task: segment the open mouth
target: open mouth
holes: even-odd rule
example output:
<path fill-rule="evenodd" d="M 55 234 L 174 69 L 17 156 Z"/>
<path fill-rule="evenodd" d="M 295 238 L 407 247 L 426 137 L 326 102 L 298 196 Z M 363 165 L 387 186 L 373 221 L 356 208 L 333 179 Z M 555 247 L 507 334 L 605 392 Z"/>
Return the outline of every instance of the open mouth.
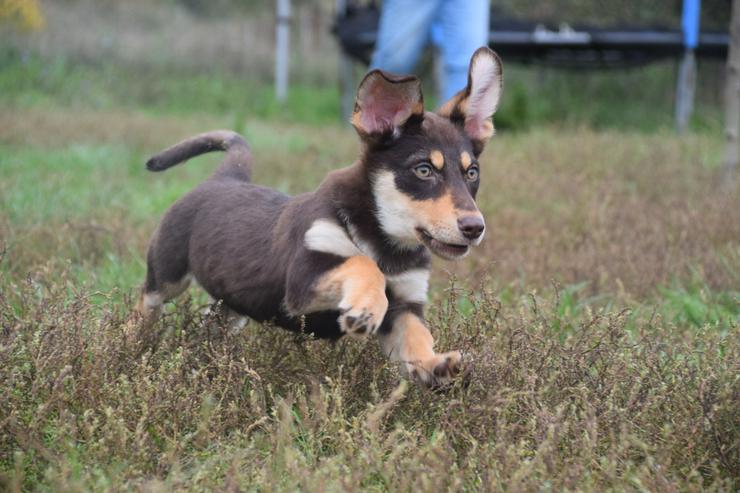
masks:
<path fill-rule="evenodd" d="M 416 228 L 422 243 L 426 246 L 434 253 L 439 256 L 448 259 L 453 259 L 458 258 L 468 253 L 469 245 L 463 244 L 458 244 L 446 243 L 438 240 L 431 236 L 426 230 L 420 228 Z"/>

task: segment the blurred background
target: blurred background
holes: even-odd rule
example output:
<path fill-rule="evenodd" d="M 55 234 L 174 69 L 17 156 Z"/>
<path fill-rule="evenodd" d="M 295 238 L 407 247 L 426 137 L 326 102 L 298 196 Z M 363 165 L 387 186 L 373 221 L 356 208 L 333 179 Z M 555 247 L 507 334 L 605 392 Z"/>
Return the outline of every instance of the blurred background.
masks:
<path fill-rule="evenodd" d="M 340 110 L 340 46 L 332 32 L 345 3 L 332 0 L 293 0 L 290 15 L 289 70 L 290 98 L 285 106 L 276 105 L 272 84 L 274 79 L 276 2 L 268 0 L 161 0 L 155 1 L 5 0 L 6 11 L 18 5 L 16 13 L 6 13 L 1 33 L 0 62 L 3 72 L 2 99 L 17 101 L 19 86 L 33 85 L 36 91 L 22 90 L 25 103 L 53 97 L 55 101 L 97 107 L 143 104 L 153 109 L 192 111 L 233 111 L 263 117 L 281 116 L 308 121 L 335 121 Z M 609 70 L 565 70 L 529 57 L 524 64 L 507 64 L 506 97 L 498 119 L 499 128 L 521 129 L 543 123 L 654 130 L 672 123 L 679 57 L 671 56 L 649 64 L 628 64 Z M 567 25 L 640 30 L 681 28 L 682 1 L 594 1 L 584 0 L 528 1 L 496 0 L 492 4 L 491 23 L 511 28 L 522 24 Z M 719 57 L 700 58 L 695 111 L 691 123 L 693 130 L 720 130 L 725 59 Z M 703 0 L 701 12 L 701 31 L 727 33 L 730 10 L 729 0 Z M 433 52 L 429 50 L 417 70 L 431 83 L 433 71 Z M 372 6 L 378 2 L 350 2 L 349 8 Z M 360 73 L 367 68 L 356 62 L 354 69 Z M 356 38 L 364 33 L 349 31 Z"/>

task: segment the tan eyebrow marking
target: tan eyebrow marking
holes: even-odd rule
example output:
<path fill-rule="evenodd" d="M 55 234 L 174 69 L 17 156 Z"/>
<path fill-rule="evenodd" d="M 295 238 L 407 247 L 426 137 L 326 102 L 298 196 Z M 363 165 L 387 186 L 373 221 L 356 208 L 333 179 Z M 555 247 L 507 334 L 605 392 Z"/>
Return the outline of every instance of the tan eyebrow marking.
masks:
<path fill-rule="evenodd" d="M 444 157 L 442 153 L 438 150 L 433 150 L 430 154 L 430 160 L 434 167 L 440 170 L 443 168 L 444 164 Z"/>
<path fill-rule="evenodd" d="M 467 169 L 472 163 L 472 159 L 468 152 L 464 150 L 461 154 L 461 163 L 464 169 L 467 170 Z"/>

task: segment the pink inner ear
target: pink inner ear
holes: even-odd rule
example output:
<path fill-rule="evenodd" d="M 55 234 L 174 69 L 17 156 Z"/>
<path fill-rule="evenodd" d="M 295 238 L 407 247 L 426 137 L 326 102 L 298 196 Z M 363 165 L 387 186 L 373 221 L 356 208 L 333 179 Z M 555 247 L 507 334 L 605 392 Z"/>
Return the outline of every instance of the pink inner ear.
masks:
<path fill-rule="evenodd" d="M 413 103 L 407 99 L 396 94 L 387 95 L 375 94 L 368 94 L 364 102 L 360 120 L 363 127 L 366 132 L 371 133 L 391 131 L 397 126 L 401 124 L 410 116 Z"/>
<path fill-rule="evenodd" d="M 475 118 L 470 118 L 465 121 L 464 128 L 466 133 L 475 138 L 480 138 L 480 136 L 483 132 L 483 124 L 482 120 Z"/>
<path fill-rule="evenodd" d="M 474 139 L 483 140 L 490 138 L 494 133 L 492 121 L 488 118 L 486 119 L 467 119 L 464 126 L 465 132 Z"/>

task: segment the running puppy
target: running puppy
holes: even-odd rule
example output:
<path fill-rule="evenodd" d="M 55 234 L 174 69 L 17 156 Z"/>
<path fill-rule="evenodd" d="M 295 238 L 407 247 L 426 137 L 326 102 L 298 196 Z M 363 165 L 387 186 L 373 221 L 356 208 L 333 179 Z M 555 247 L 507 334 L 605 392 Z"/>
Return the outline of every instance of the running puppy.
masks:
<path fill-rule="evenodd" d="M 363 143 L 361 156 L 353 166 L 330 173 L 316 191 L 292 197 L 251 183 L 251 155 L 245 140 L 231 131 L 215 131 L 190 138 L 149 159 L 147 169 L 161 172 L 196 155 L 217 150 L 226 152 L 224 161 L 210 178 L 175 203 L 166 213 L 153 236 L 147 256 L 147 276 L 137 308 L 146 325 L 156 321 L 162 304 L 182 293 L 193 278 L 234 316 L 248 316 L 259 321 L 272 321 L 289 330 L 304 330 L 319 337 L 337 338 L 345 334 L 358 337 L 377 335 L 383 351 L 413 379 L 432 386 L 448 383 L 460 370 L 461 354 L 457 351 L 437 353 L 422 315 L 427 296 L 431 252 L 446 259 L 461 258 L 484 237 L 484 220 L 474 201 L 479 184 L 478 158 L 494 130 L 492 120 L 502 89 L 502 65 L 496 53 L 484 47 L 477 50 L 471 60 L 467 87 L 435 112 L 425 112 L 419 79 L 412 76 L 399 76 L 372 70 L 359 85 L 352 122 Z"/>

